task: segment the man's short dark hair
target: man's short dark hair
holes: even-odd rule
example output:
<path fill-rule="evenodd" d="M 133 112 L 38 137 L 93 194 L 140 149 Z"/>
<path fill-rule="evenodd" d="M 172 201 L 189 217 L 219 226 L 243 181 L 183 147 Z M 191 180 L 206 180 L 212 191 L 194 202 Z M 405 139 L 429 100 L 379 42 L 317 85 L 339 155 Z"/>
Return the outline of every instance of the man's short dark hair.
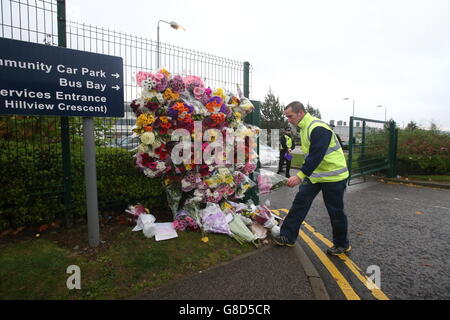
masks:
<path fill-rule="evenodd" d="M 288 110 L 286 109 L 291 108 L 293 112 L 298 113 L 301 111 L 305 112 L 306 114 L 306 110 L 304 106 L 301 102 L 295 101 L 287 105 L 284 110 Z"/>

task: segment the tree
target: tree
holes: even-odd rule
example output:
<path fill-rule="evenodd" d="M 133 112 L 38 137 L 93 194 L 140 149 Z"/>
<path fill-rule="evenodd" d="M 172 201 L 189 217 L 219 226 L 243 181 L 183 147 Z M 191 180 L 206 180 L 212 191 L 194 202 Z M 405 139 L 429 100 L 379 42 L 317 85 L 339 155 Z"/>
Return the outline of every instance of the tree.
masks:
<path fill-rule="evenodd" d="M 431 121 L 429 130 L 435 133 L 439 133 L 440 129 L 438 125 L 433 121 Z"/>
<path fill-rule="evenodd" d="M 415 121 L 411 120 L 407 125 L 406 128 L 407 130 L 411 130 L 411 131 L 419 129 L 419 127 L 417 123 Z"/>
<path fill-rule="evenodd" d="M 284 105 L 280 104 L 279 97 L 275 97 L 275 95 L 270 87 L 269 90 L 261 106 L 261 129 L 280 129 L 288 127 L 288 122 L 284 114 Z"/>
<path fill-rule="evenodd" d="M 308 102 L 306 107 L 306 111 L 313 116 L 318 118 L 321 119 L 321 114 L 319 109 L 317 107 L 317 109 L 313 107 L 308 103 L 310 102 Z"/>

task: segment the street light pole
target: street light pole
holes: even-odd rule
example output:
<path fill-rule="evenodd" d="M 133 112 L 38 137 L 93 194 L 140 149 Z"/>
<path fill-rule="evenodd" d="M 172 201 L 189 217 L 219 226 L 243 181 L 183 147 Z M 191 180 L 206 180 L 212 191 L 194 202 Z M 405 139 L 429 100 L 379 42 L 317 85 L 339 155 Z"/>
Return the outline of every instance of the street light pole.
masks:
<path fill-rule="evenodd" d="M 385 121 L 387 121 L 387 110 L 386 112 L 387 107 L 384 105 L 380 105 L 376 106 L 377 108 L 380 107 L 384 107 L 385 111 Z"/>
<path fill-rule="evenodd" d="M 157 26 L 157 54 L 156 58 L 157 62 L 157 69 L 161 68 L 160 67 L 160 24 L 159 26 L 160 22 L 162 22 L 168 24 L 174 29 L 178 30 L 181 29 L 185 31 L 185 28 L 175 22 L 170 22 L 163 20 L 159 20 Z"/>
<path fill-rule="evenodd" d="M 352 110 L 353 108 L 352 112 L 353 118 L 355 115 L 355 101 L 356 100 L 352 99 Z M 348 98 L 344 98 L 341 100 L 348 100 L 351 98 L 346 97 Z"/>

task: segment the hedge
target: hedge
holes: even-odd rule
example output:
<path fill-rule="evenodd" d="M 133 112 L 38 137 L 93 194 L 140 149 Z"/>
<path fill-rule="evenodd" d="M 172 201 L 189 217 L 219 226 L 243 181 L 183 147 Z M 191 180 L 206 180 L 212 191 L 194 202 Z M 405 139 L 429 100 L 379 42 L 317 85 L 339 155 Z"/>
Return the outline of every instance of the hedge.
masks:
<path fill-rule="evenodd" d="M 55 155 L 55 150 L 60 150 L 60 145 L 35 145 L 31 147 L 20 143 L 11 143 L 8 149 L 6 141 L 0 139 L 0 184 L 2 188 L 0 200 L 0 230 L 37 225 L 51 222 L 63 216 L 65 209 L 61 195 L 47 194 L 62 189 L 62 163 L 60 155 Z M 127 206 L 139 202 L 151 209 L 167 211 L 167 206 L 165 194 L 160 179 L 150 179 L 146 177 L 135 167 L 131 152 L 117 148 L 97 147 L 96 158 L 99 213 L 110 215 L 116 213 L 123 213 Z M 73 189 L 72 193 L 73 205 L 72 211 L 76 218 L 85 218 L 86 214 L 83 155 L 80 146 L 73 148 L 71 170 L 73 182 Z"/>
<path fill-rule="evenodd" d="M 448 175 L 450 172 L 450 135 L 434 130 L 427 130 L 417 129 L 415 130 L 399 130 L 397 157 L 397 170 L 399 175 L 412 175 L 416 174 L 427 175 Z"/>

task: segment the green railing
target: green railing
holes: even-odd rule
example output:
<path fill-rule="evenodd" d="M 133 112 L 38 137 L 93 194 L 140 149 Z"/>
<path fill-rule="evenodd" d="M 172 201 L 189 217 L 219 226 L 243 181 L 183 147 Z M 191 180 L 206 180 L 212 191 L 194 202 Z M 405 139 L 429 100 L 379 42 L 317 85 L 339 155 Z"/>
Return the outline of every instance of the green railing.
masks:
<path fill-rule="evenodd" d="M 155 71 L 157 61 L 156 56 L 159 51 L 160 65 L 172 73 L 184 75 L 192 74 L 202 77 L 207 85 L 213 88 L 221 87 L 235 92 L 238 85 L 246 90 L 246 95 L 250 96 L 252 66 L 247 62 L 242 62 L 161 42 L 158 48 L 157 41 L 96 26 L 65 20 L 65 0 L 0 0 L 0 37 L 50 45 L 56 45 L 78 50 L 123 57 L 124 67 L 124 93 L 125 99 L 123 106 L 126 115 L 122 118 L 95 118 L 95 132 L 97 152 L 112 154 L 122 148 L 116 144 L 129 135 L 136 119 L 128 104 L 139 96 L 140 89 L 135 80 L 135 73 L 139 71 Z M 13 163 L 15 157 L 30 157 L 43 164 L 43 172 L 52 172 L 52 175 L 28 182 L 31 198 L 29 206 L 34 206 L 34 199 L 38 200 L 50 196 L 57 198 L 65 207 L 65 212 L 72 210 L 73 180 L 73 170 L 83 170 L 81 161 L 83 153 L 82 132 L 82 117 L 52 117 L 0 115 L 0 139 L 1 155 Z M 57 172 L 49 168 L 56 162 L 62 168 Z M 74 163 L 81 163 L 81 167 L 74 168 Z M 45 159 L 52 159 L 45 167 Z M 98 172 L 98 180 L 103 172 Z"/>
<path fill-rule="evenodd" d="M 392 177 L 396 176 L 396 164 L 397 142 L 398 130 L 394 121 L 384 121 L 354 117 L 350 117 L 349 139 L 348 140 L 348 167 L 350 175 L 348 180 L 350 185 L 351 180 L 379 172 L 386 171 L 388 176 Z"/>

